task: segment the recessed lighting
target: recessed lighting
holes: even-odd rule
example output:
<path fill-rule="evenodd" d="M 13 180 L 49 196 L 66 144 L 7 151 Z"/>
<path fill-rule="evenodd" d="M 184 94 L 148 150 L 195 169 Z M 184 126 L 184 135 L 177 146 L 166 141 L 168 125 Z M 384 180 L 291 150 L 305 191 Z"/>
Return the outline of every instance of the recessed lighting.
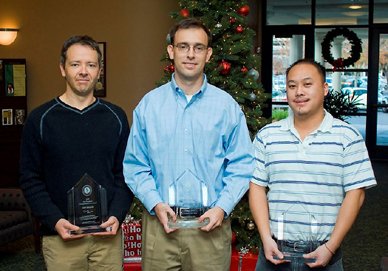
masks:
<path fill-rule="evenodd" d="M 360 9 L 363 7 L 359 5 L 352 5 L 348 7 L 351 9 Z"/>
<path fill-rule="evenodd" d="M 342 12 L 342 14 L 347 16 L 354 17 L 358 17 L 363 16 L 369 14 L 366 12 Z"/>

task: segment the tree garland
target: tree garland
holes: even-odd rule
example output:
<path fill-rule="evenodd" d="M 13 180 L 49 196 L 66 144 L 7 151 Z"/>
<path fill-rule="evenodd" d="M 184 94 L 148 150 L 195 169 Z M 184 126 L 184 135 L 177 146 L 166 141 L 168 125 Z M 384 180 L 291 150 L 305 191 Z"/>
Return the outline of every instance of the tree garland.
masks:
<path fill-rule="evenodd" d="M 347 28 L 343 28 L 339 27 L 341 28 L 336 28 L 328 32 L 324 38 L 321 44 L 322 48 L 322 55 L 325 60 L 329 63 L 334 66 L 333 72 L 339 68 L 343 69 L 344 68 L 352 65 L 360 59 L 362 51 L 362 41 L 358 38 L 357 34 Z M 351 45 L 350 56 L 349 58 L 341 59 L 343 58 L 334 59 L 331 53 L 332 42 L 336 36 L 342 36 L 349 40 Z"/>

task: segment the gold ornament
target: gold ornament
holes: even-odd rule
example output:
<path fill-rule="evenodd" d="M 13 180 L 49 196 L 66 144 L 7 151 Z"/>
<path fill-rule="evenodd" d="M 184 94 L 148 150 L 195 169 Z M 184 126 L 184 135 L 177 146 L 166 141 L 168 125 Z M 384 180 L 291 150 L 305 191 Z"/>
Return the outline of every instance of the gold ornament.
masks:
<path fill-rule="evenodd" d="M 247 225 L 248 230 L 253 230 L 255 228 L 255 224 L 251 221 L 249 221 L 249 223 Z"/>

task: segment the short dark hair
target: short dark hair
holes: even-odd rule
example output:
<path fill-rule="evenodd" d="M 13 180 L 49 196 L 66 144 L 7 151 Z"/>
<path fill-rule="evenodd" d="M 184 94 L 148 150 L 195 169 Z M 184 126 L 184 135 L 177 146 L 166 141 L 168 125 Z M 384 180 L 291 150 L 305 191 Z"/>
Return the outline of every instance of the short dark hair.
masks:
<path fill-rule="evenodd" d="M 301 59 L 293 63 L 286 71 L 286 77 L 288 77 L 289 71 L 295 66 L 299 64 L 309 64 L 315 67 L 320 75 L 321 75 L 323 82 L 323 84 L 326 80 L 326 71 L 324 67 L 319 63 L 313 60 L 314 59 L 303 58 L 305 59 Z"/>
<path fill-rule="evenodd" d="M 102 62 L 102 56 L 101 51 L 97 42 L 92 38 L 89 36 L 85 35 L 83 36 L 72 36 L 65 41 L 62 48 L 61 53 L 60 59 L 60 63 L 65 67 L 66 58 L 67 52 L 69 47 L 75 44 L 84 45 L 84 46 L 88 46 L 92 49 L 97 51 L 98 55 L 98 63 L 101 68 Z"/>
<path fill-rule="evenodd" d="M 184 19 L 178 22 L 171 28 L 169 33 L 171 44 L 174 45 L 174 40 L 176 32 L 180 29 L 192 29 L 190 28 L 202 29 L 204 30 L 208 38 L 208 42 L 207 46 L 210 47 L 211 45 L 212 38 L 211 34 L 209 30 L 203 23 L 196 19 L 192 18 L 187 18 L 189 19 Z"/>

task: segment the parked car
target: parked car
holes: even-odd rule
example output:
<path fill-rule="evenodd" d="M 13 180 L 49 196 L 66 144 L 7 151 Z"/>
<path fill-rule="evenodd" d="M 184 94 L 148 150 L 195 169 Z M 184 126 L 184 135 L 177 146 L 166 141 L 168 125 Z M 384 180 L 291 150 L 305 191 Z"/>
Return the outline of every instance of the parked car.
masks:
<path fill-rule="evenodd" d="M 378 85 L 378 90 L 381 91 L 386 91 L 388 90 L 387 81 L 385 78 L 381 79 L 380 77 Z M 367 78 L 360 78 L 364 81 L 363 82 L 360 86 L 357 87 L 366 88 L 368 87 L 368 82 Z"/>
<path fill-rule="evenodd" d="M 348 79 L 340 84 L 342 84 L 342 87 L 360 87 L 364 84 L 367 84 L 367 81 L 365 80 L 361 80 L 363 79 L 357 78 L 357 84 L 355 79 Z"/>
<path fill-rule="evenodd" d="M 356 97 L 360 105 L 357 107 L 360 109 L 366 110 L 367 106 L 367 89 L 365 88 L 360 88 L 344 87 L 346 88 L 342 88 L 342 92 L 348 95 L 352 100 L 354 96 L 355 97 Z"/>
<path fill-rule="evenodd" d="M 343 87 L 342 92 L 350 96 L 350 98 L 356 97 L 360 105 L 358 107 L 359 109 L 366 110 L 367 106 L 367 89 L 365 88 L 352 88 L 348 87 L 350 88 L 344 88 Z M 382 94 L 383 93 L 378 92 L 378 104 L 388 104 L 388 98 Z M 386 107 L 382 108 L 383 113 L 388 113 L 388 108 Z"/>
<path fill-rule="evenodd" d="M 287 97 L 285 91 L 286 90 L 281 90 L 273 89 L 272 94 L 272 101 L 287 101 Z"/>
<path fill-rule="evenodd" d="M 387 105 L 388 103 L 388 99 L 387 97 L 382 95 L 383 94 L 379 94 L 382 96 L 381 101 L 380 103 L 383 104 Z M 382 110 L 382 112 L 387 113 L 388 113 L 388 107 L 383 107 Z"/>
<path fill-rule="evenodd" d="M 326 77 L 326 82 L 328 83 L 329 89 L 332 89 L 332 77 Z"/>

